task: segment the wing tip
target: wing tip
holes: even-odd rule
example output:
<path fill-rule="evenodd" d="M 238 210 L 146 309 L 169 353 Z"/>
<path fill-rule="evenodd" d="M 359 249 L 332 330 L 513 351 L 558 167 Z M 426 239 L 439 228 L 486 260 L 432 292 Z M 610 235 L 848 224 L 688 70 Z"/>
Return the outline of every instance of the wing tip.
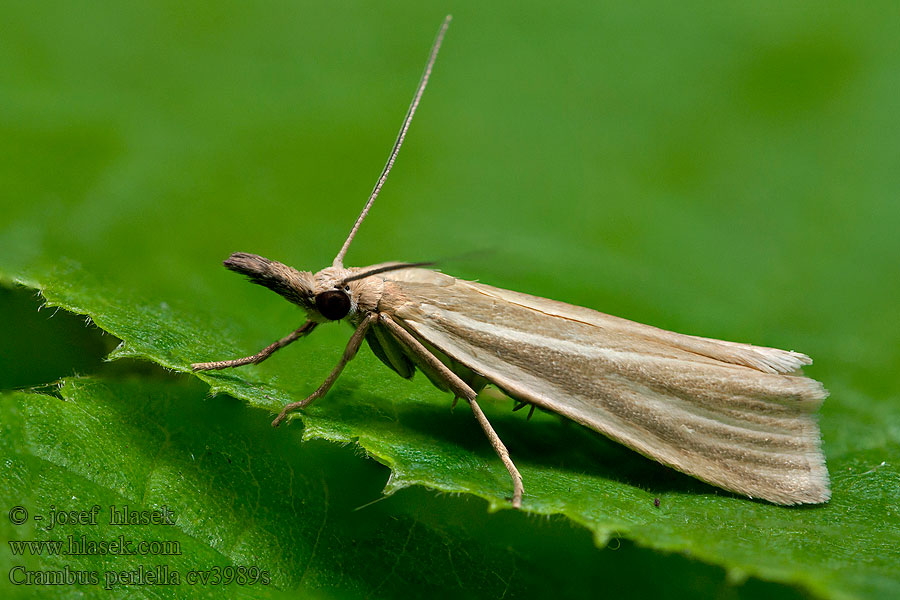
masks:
<path fill-rule="evenodd" d="M 823 454 L 819 452 L 814 456 L 810 458 L 810 469 L 806 475 L 798 480 L 797 486 L 791 489 L 783 497 L 779 496 L 770 500 L 776 503 L 786 505 L 813 505 L 827 503 L 831 498 L 830 481 Z"/>
<path fill-rule="evenodd" d="M 807 450 L 797 456 L 800 464 L 772 480 L 771 485 L 765 485 L 762 493 L 758 490 L 756 496 L 760 498 L 776 504 L 789 506 L 806 505 L 815 505 L 827 503 L 831 499 L 830 478 L 822 446 L 821 433 L 815 416 L 811 415 L 801 436 L 808 445 Z"/>
<path fill-rule="evenodd" d="M 802 353 L 771 348 L 753 347 L 750 353 L 744 357 L 747 365 L 766 372 L 781 374 L 787 374 L 799 371 L 803 367 L 813 364 L 812 358 Z"/>

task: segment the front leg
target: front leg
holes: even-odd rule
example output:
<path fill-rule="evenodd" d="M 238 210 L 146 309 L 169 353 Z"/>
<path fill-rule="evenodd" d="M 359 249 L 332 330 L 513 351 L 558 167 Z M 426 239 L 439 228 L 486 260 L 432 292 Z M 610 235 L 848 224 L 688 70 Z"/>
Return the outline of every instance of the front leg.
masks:
<path fill-rule="evenodd" d="M 193 371 L 210 370 L 217 370 L 226 368 L 242 366 L 248 364 L 257 364 L 271 356 L 274 352 L 307 335 L 317 326 L 317 323 L 308 320 L 299 328 L 287 336 L 271 344 L 256 354 L 238 359 L 200 363 L 193 363 L 191 366 Z"/>
<path fill-rule="evenodd" d="M 377 317 L 374 313 L 368 313 L 352 335 L 339 362 L 319 388 L 304 400 L 287 404 L 271 424 L 277 428 L 290 412 L 305 407 L 317 399 L 325 395 L 341 373 L 346 364 L 356 355 L 365 337 L 366 332 Z"/>

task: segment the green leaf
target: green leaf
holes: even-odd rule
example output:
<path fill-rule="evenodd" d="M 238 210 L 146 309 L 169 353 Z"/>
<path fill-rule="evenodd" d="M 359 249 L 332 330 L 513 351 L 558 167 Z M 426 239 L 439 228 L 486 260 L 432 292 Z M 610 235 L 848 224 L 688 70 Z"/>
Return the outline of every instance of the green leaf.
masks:
<path fill-rule="evenodd" d="M 438 258 L 493 246 L 502 250 L 446 264 L 445 272 L 595 308 L 677 331 L 802 350 L 817 359 L 810 373 L 832 390 L 820 416 L 835 498 L 825 507 L 786 509 L 728 496 L 656 465 L 548 414 L 527 423 L 503 401 L 485 408 L 525 475 L 527 512 L 562 515 L 587 527 L 601 544 L 612 535 L 725 567 L 734 579 L 749 575 L 797 585 L 824 598 L 900 595 L 900 539 L 897 396 L 900 260 L 894 239 L 900 216 L 896 200 L 900 118 L 895 109 L 897 15 L 870 5 L 848 13 L 841 4 L 819 6 L 813 20 L 803 7 L 781 4 L 771 10 L 725 9 L 693 18 L 674 6 L 623 7 L 459 7 L 428 93 L 389 183 L 349 254 L 354 264 Z M 42 5 L 9 9 L 0 60 L 0 177 L 3 181 L 0 278 L 40 290 L 49 303 L 86 316 L 124 342 L 114 356 L 143 358 L 184 373 L 192 361 L 243 356 L 284 335 L 302 322 L 302 315 L 269 292 L 245 284 L 216 265 L 233 250 L 251 251 L 313 270 L 330 263 L 379 170 L 442 14 L 426 6 L 325 8 L 287 4 L 269 11 L 242 4 L 206 9 L 147 7 L 140 13 Z M 394 471 L 387 491 L 415 484 L 474 495 L 503 508 L 510 483 L 464 407 L 448 415 L 449 399 L 419 379 L 405 383 L 363 351 L 331 392 L 303 416 L 304 436 L 358 443 Z M 270 413 L 315 389 L 336 361 L 350 331 L 325 327 L 260 366 L 202 376 L 212 387 Z"/>
<path fill-rule="evenodd" d="M 17 564 L 33 571 L 93 572 L 97 583 L 68 586 L 87 592 L 112 589 L 150 598 L 174 588 L 211 594 L 219 590 L 260 598 L 272 590 L 325 590 L 347 598 L 375 594 L 394 595 L 397 589 L 413 582 L 425 588 L 470 591 L 480 597 L 498 597 L 506 590 L 549 585 L 536 580 L 518 557 L 507 551 L 470 542 L 463 553 L 460 538 L 409 517 L 387 519 L 378 506 L 352 513 L 358 497 L 342 495 L 328 486 L 328 467 L 351 471 L 370 492 L 377 490 L 371 474 L 347 458 L 319 463 L 314 449 L 301 448 L 296 435 L 272 436 L 266 420 L 229 399 L 203 402 L 202 386 L 144 381 L 123 382 L 76 380 L 67 382 L 60 391 L 63 402 L 54 397 L 22 393 L 6 398 L 2 406 L 4 485 L 3 507 L 23 506 L 29 518 L 22 526 L 4 523 L 13 540 L 62 541 L 65 552 L 91 545 L 124 537 L 137 554 L 30 556 L 27 548 L 18 555 L 4 547 L 4 574 Z M 244 583 L 192 584 L 190 572 L 219 569 L 224 578 L 227 567 L 244 569 Z M 111 524 L 113 514 L 156 510 L 172 518 L 169 524 Z M 163 574 L 166 587 L 144 582 L 123 583 L 122 574 L 142 569 Z M 54 523 L 59 512 L 87 512 L 92 521 Z M 141 542 L 163 549 L 163 556 L 141 555 Z M 437 573 L 422 573 L 417 566 L 432 560 Z M 484 573 L 508 574 L 523 569 L 521 577 L 486 577 Z M 23 582 L 28 575 L 20 568 L 11 581 Z"/>
<path fill-rule="evenodd" d="M 295 430 L 274 434 L 265 415 L 225 396 L 205 401 L 203 386 L 191 381 L 87 379 L 65 381 L 54 396 L 22 392 L 4 395 L 0 404 L 0 467 L 4 483 L 0 496 L 5 515 L 0 530 L 5 541 L 0 556 L 4 597 L 13 594 L 106 597 L 110 591 L 134 597 L 180 597 L 191 596 L 268 597 L 289 591 L 322 598 L 409 597 L 409 590 L 435 598 L 485 598 L 537 596 L 595 597 L 594 589 L 622 587 L 649 596 L 672 593 L 673 584 L 664 580 L 636 581 L 629 564 L 676 570 L 689 582 L 673 588 L 714 594 L 722 576 L 713 569 L 673 557 L 662 561 L 635 549 L 622 548 L 599 566 L 589 540 L 568 527 L 526 521 L 522 514 L 488 515 L 464 500 L 405 492 L 378 502 L 384 469 L 333 445 L 301 443 Z M 47 586 L 9 583 L 67 572 L 72 578 L 93 576 L 98 583 Z M 171 524 L 112 524 L 113 510 L 121 522 L 125 506 L 130 514 L 166 515 Z M 71 554 L 123 539 L 129 553 Z M 230 569 L 241 570 L 244 580 L 197 583 L 202 575 L 226 577 Z M 60 555 L 37 550 L 39 544 L 62 542 Z M 777 588 L 756 585 L 743 588 L 777 594 Z M 162 576 L 162 581 L 149 581 L 149 574 Z"/>

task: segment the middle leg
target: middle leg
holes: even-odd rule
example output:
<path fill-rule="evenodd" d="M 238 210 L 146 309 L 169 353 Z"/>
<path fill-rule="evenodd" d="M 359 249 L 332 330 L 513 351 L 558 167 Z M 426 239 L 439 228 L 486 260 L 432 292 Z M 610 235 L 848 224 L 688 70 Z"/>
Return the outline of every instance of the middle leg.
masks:
<path fill-rule="evenodd" d="M 521 475 L 511 459 L 507 449 L 493 428 L 476 401 L 477 393 L 448 367 L 430 352 L 427 348 L 405 329 L 398 324 L 388 315 L 380 312 L 379 319 L 395 337 L 440 376 L 455 395 L 466 399 L 470 404 L 476 418 L 497 454 L 507 469 L 513 481 L 513 494 L 512 503 L 514 508 L 520 508 L 524 490 Z"/>

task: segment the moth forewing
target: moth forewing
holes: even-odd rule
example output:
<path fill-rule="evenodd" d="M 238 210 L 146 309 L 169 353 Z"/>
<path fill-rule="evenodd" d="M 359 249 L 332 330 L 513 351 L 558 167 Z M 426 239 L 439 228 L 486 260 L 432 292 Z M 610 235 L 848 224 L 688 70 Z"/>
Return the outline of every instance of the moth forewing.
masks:
<path fill-rule="evenodd" d="M 829 499 L 828 477 L 814 413 L 827 394 L 821 384 L 800 374 L 785 374 L 810 361 L 804 354 L 682 335 L 635 323 L 587 309 L 453 278 L 444 274 L 418 269 L 388 274 L 380 306 L 413 335 L 505 391 L 510 396 L 577 421 L 661 463 L 728 490 L 782 504 L 819 503 Z"/>

